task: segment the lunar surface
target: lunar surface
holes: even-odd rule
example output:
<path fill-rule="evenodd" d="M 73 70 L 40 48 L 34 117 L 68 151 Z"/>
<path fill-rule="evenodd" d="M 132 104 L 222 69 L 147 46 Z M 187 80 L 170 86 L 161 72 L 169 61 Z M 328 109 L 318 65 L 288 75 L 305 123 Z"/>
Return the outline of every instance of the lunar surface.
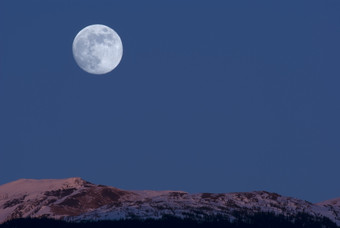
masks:
<path fill-rule="evenodd" d="M 121 40 L 118 34 L 112 29 L 104 25 L 97 24 L 84 27 L 76 36 L 73 42 L 73 55 L 76 61 L 80 68 L 89 73 L 94 74 L 105 74 L 113 70 L 120 63 L 122 56 L 123 52 L 123 48 Z"/>

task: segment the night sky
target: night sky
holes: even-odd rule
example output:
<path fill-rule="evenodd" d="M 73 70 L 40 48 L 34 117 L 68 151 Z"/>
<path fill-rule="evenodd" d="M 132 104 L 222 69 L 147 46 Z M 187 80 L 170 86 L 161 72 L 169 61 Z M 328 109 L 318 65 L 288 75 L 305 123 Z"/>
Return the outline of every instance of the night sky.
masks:
<path fill-rule="evenodd" d="M 265 190 L 316 202 L 340 196 L 340 91 L 340 0 L 237 1 L 127 0 L 113 1 L 55 0 L 0 0 L 0 184 L 23 178 L 57 178 L 80 177 L 91 182 L 125 189 L 180 190 L 191 192 L 225 192 Z M 72 55 L 72 41 L 81 28 L 92 24 L 104 24 L 114 29 L 122 38 L 124 53 L 120 65 L 107 75 L 90 75 L 79 68 Z"/>

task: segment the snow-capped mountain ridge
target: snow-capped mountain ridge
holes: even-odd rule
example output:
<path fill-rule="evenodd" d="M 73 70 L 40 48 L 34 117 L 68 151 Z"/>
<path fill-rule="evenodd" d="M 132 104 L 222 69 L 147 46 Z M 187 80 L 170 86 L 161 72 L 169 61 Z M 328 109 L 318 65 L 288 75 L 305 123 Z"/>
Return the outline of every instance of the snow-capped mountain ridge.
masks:
<path fill-rule="evenodd" d="M 89 182 L 87 182 L 82 179 L 78 177 L 74 177 L 76 178 L 61 179 L 55 180 L 57 179 L 45 179 L 41 180 L 31 179 L 20 179 L 1 186 L 0 187 L 0 195 L 4 194 L 11 195 L 27 193 L 31 194 L 36 193 L 41 191 L 41 189 L 47 190 L 60 189 L 70 188 L 74 187 L 75 188 L 80 187 Z"/>
<path fill-rule="evenodd" d="M 196 219 L 201 219 L 207 216 L 221 215 L 233 219 L 233 212 L 239 212 L 250 214 L 261 212 L 271 212 L 286 215 L 294 215 L 301 212 L 316 216 L 325 216 L 340 225 L 340 199 L 331 200 L 316 204 L 298 199 L 264 191 L 260 191 L 237 193 L 205 193 L 191 194 L 181 191 L 128 191 L 106 186 L 92 184 L 80 178 L 69 178 L 67 179 L 50 179 L 44 180 L 22 179 L 0 186 L 0 223 L 16 218 L 29 217 L 45 217 L 77 221 L 84 220 L 89 220 L 143 218 L 161 218 L 166 215 L 170 215 L 183 218 L 189 217 Z"/>

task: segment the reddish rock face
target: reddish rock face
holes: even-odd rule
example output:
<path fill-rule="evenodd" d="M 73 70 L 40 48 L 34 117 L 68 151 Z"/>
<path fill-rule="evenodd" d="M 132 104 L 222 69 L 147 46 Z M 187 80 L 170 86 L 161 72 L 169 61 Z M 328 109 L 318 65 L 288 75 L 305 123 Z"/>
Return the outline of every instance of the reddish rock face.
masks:
<path fill-rule="evenodd" d="M 107 205 L 115 204 L 121 200 L 123 196 L 132 196 L 133 194 L 126 191 L 123 191 L 115 188 L 103 186 L 95 186 L 93 187 L 85 188 L 77 193 L 72 195 L 71 195 L 61 202 L 57 204 L 52 205 L 51 209 L 54 214 L 63 216 L 67 215 L 68 216 L 77 216 L 94 209 Z"/>

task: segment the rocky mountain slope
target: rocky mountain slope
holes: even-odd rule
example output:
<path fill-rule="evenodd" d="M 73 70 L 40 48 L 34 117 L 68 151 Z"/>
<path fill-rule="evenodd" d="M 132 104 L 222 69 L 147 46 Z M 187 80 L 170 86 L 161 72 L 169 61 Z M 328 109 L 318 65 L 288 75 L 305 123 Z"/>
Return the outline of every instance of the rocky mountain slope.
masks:
<path fill-rule="evenodd" d="M 85 220 L 100 220 L 128 218 L 161 218 L 165 215 L 169 215 L 184 218 L 203 219 L 207 216 L 224 216 L 233 220 L 235 213 L 253 214 L 259 212 L 269 212 L 286 215 L 293 216 L 299 213 L 305 213 L 320 217 L 325 216 L 340 225 L 340 199 L 331 200 L 316 204 L 297 199 L 263 191 L 236 193 L 227 193 L 219 194 L 207 193 L 191 194 L 180 191 L 128 191 L 106 186 L 92 184 L 80 178 L 71 178 L 58 180 L 42 180 L 22 179 L 0 186 L 0 223 L 16 218 L 35 217 L 44 217 L 76 221 Z"/>

